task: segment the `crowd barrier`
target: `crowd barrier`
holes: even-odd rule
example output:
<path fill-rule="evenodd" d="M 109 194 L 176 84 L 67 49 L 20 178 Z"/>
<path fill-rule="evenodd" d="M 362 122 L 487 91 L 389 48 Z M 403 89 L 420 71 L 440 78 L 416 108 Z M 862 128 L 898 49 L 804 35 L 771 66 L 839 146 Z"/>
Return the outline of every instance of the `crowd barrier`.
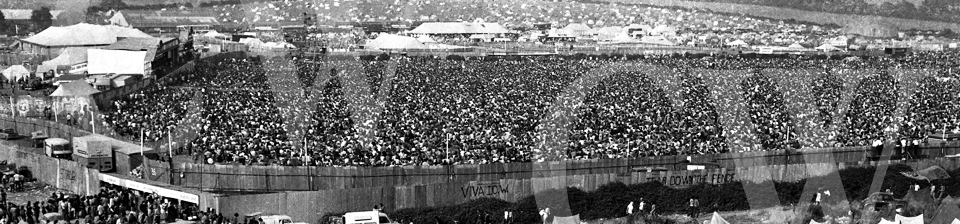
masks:
<path fill-rule="evenodd" d="M 662 156 L 642 158 L 568 161 L 551 162 L 546 166 L 534 167 L 534 163 L 524 163 L 436 166 L 378 167 L 303 167 L 216 165 L 193 163 L 178 163 L 172 171 L 168 162 L 148 160 L 145 167 L 145 177 L 151 180 L 179 185 L 184 187 L 215 191 L 304 191 L 391 186 L 409 186 L 472 181 L 488 181 L 508 179 L 527 179 L 539 176 L 604 174 L 612 175 L 630 173 L 635 169 L 651 167 L 662 167 L 673 170 L 678 162 L 686 160 L 687 156 Z M 777 170 L 774 174 L 783 176 L 778 179 L 789 180 L 803 178 L 805 174 L 789 174 L 799 172 L 800 168 L 788 168 L 793 164 L 834 163 L 856 163 L 866 161 L 871 147 L 847 147 L 840 148 L 806 149 L 791 151 L 769 151 L 700 155 L 689 156 L 694 163 L 714 163 L 728 170 L 747 170 L 752 167 Z M 39 130 L 45 131 L 52 137 L 71 139 L 76 136 L 84 136 L 90 133 L 77 128 L 44 120 L 0 115 L 0 127 L 16 129 L 17 133 L 26 134 Z M 960 153 L 960 143 L 925 147 L 920 154 L 930 157 L 938 157 Z M 120 170 L 131 170 L 137 167 L 116 167 Z M 140 160 L 129 164 L 143 164 Z"/>
<path fill-rule="evenodd" d="M 165 74 L 161 77 L 157 79 L 157 83 L 161 85 L 165 85 L 177 79 L 185 73 L 194 71 L 196 65 L 195 61 L 190 61 L 176 69 Z"/>
<path fill-rule="evenodd" d="M 0 159 L 19 167 L 23 166 L 28 168 L 34 178 L 43 183 L 54 187 L 58 189 L 66 190 L 81 195 L 93 195 L 98 194 L 100 187 L 99 176 L 100 174 L 98 170 L 87 168 L 81 164 L 73 161 L 53 158 L 45 155 L 40 152 L 32 152 L 24 150 L 20 150 L 17 145 L 0 144 Z"/>
<path fill-rule="evenodd" d="M 686 160 L 686 156 L 661 156 L 644 158 L 564 161 L 551 162 L 543 166 L 532 163 L 489 164 L 471 165 L 384 167 L 294 167 L 272 166 L 218 165 L 192 163 L 175 164 L 175 173 L 183 174 L 183 178 L 175 178 L 175 182 L 186 187 L 214 190 L 237 191 L 305 191 L 388 186 L 411 186 L 452 182 L 477 181 L 487 181 L 507 179 L 527 179 L 539 176 L 604 174 L 626 174 L 638 169 L 663 167 L 672 170 L 679 169 L 675 167 L 681 160 Z M 730 170 L 742 169 L 747 170 L 756 167 L 776 170 L 779 179 L 792 180 L 806 176 L 792 170 L 805 170 L 806 164 L 827 163 L 859 163 L 867 160 L 865 156 L 873 148 L 869 147 L 849 147 L 845 148 L 813 149 L 801 150 L 796 152 L 774 151 L 703 155 L 689 156 L 694 163 L 714 162 L 723 168 Z M 960 151 L 957 145 L 947 145 L 942 153 L 938 148 L 928 148 L 932 156 Z"/>
<path fill-rule="evenodd" d="M 479 198 L 497 198 L 512 203 L 545 190 L 573 187 L 589 192 L 596 190 L 609 183 L 618 182 L 626 184 L 637 184 L 658 181 L 668 186 L 684 187 L 702 183 L 715 184 L 744 181 L 758 181 L 761 171 L 782 172 L 786 175 L 766 175 L 777 181 L 795 181 L 811 177 L 825 176 L 835 171 L 853 167 L 868 166 L 876 166 L 875 162 L 860 164 L 807 164 L 781 165 L 769 167 L 754 167 L 740 170 L 678 171 L 620 174 L 597 174 L 538 177 L 523 179 L 511 179 L 467 181 L 453 181 L 446 183 L 409 186 L 387 186 L 311 191 L 270 193 L 265 194 L 227 195 L 215 195 L 216 207 L 220 212 L 246 214 L 256 212 L 270 212 L 289 215 L 296 221 L 317 222 L 323 214 L 370 210 L 374 205 L 383 204 L 386 211 L 407 208 L 416 208 L 457 205 Z M 893 161 L 884 163 L 901 163 L 919 169 L 935 165 L 939 165 L 949 170 L 960 167 L 960 160 L 942 158 L 909 162 Z"/>

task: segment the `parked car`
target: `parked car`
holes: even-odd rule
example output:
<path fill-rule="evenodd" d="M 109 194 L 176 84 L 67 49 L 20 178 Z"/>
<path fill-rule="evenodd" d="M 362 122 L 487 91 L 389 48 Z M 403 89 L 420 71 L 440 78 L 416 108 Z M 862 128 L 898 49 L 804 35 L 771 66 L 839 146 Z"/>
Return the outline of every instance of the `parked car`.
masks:
<path fill-rule="evenodd" d="M 894 209 L 899 208 L 906 206 L 906 201 L 899 199 L 895 199 L 892 193 L 888 192 L 877 192 L 872 194 L 863 201 L 861 205 L 862 207 L 867 208 L 871 207 L 875 211 L 879 211 L 889 207 Z"/>

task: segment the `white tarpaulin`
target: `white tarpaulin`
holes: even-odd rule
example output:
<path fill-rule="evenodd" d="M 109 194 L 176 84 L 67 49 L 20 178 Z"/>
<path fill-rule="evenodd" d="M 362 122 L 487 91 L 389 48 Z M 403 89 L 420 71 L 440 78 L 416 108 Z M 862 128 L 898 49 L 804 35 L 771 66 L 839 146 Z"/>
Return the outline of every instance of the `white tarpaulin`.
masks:
<path fill-rule="evenodd" d="M 895 222 L 901 224 L 924 224 L 923 214 L 913 217 L 909 217 L 901 216 L 898 214 L 896 215 L 895 216 Z"/>
<path fill-rule="evenodd" d="M 155 193 L 160 196 L 177 199 L 188 202 L 199 204 L 199 197 L 198 195 L 165 188 L 148 184 L 142 183 L 136 181 L 123 179 L 100 173 L 100 179 L 101 181 L 115 185 L 140 191 L 148 193 Z"/>
<path fill-rule="evenodd" d="M 890 221 L 883 218 L 881 218 L 879 223 L 877 224 L 899 224 L 896 222 Z"/>
<path fill-rule="evenodd" d="M 147 51 L 104 50 L 100 49 L 88 49 L 88 74 L 138 74 L 143 75 L 145 72 L 145 61 Z"/>

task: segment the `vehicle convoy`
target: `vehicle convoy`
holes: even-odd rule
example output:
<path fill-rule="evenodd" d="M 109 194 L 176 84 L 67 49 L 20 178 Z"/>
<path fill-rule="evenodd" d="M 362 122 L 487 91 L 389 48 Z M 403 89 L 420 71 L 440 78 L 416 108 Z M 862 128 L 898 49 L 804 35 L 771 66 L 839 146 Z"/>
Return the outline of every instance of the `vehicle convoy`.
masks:
<path fill-rule="evenodd" d="M 345 213 L 342 217 L 342 224 L 395 224 L 386 214 L 378 211 L 373 211 L 355 212 Z"/>

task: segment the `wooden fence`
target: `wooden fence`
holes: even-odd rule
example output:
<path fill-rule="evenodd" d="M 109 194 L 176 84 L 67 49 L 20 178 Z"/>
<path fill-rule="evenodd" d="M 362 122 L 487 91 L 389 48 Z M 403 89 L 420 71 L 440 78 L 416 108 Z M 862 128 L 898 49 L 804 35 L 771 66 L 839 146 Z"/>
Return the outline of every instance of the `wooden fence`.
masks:
<path fill-rule="evenodd" d="M 510 202 L 516 202 L 524 198 L 546 190 L 573 187 L 586 191 L 593 191 L 604 185 L 615 182 L 634 184 L 658 181 L 668 186 L 679 187 L 695 185 L 700 183 L 721 184 L 730 182 L 770 180 L 785 181 L 795 181 L 811 177 L 824 176 L 836 171 L 852 167 L 877 165 L 868 163 L 862 164 L 823 164 L 808 164 L 776 165 L 768 167 L 755 167 L 733 170 L 651 172 L 651 173 L 634 172 L 627 174 L 591 174 L 539 177 L 522 179 L 509 179 L 474 181 L 452 181 L 445 183 L 402 186 L 384 186 L 328 190 L 237 195 L 218 195 L 214 207 L 226 214 L 234 213 L 271 212 L 286 214 L 298 221 L 317 222 L 322 214 L 369 210 L 376 204 L 384 204 L 386 210 L 391 211 L 398 209 L 456 205 L 480 198 L 496 198 Z M 954 169 L 960 166 L 960 160 L 942 158 L 902 163 L 919 170 L 934 165 L 940 165 L 947 169 Z M 774 174 L 764 176 L 763 172 L 769 172 Z M 900 161 L 893 161 L 887 163 L 900 163 Z"/>
<path fill-rule="evenodd" d="M 411 186 L 453 182 L 502 180 L 503 179 L 527 179 L 539 176 L 602 174 L 619 174 L 630 173 L 634 168 L 645 167 L 666 167 L 670 169 L 678 162 L 686 159 L 686 156 L 663 156 L 644 158 L 596 160 L 562 161 L 541 164 L 523 163 L 441 166 L 373 167 L 292 167 L 270 166 L 216 165 L 186 163 L 176 164 L 176 173 L 183 173 L 183 178 L 176 178 L 175 182 L 186 187 L 215 190 L 238 191 L 303 191 L 390 186 Z M 726 169 L 744 169 L 752 167 L 768 167 L 775 165 L 823 163 L 852 163 L 865 161 L 864 154 L 871 148 L 867 147 L 853 147 L 849 148 L 814 149 L 797 152 L 774 151 L 690 156 L 693 162 L 716 162 Z"/>

